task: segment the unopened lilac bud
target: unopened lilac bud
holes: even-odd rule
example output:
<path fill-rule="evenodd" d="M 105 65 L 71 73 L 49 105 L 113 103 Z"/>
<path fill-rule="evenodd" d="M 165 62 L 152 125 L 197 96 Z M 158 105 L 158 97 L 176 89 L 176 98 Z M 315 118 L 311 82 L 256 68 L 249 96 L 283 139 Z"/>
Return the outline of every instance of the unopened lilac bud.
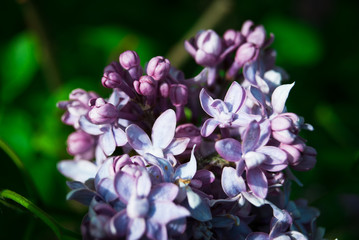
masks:
<path fill-rule="evenodd" d="M 221 38 L 217 35 L 217 33 L 212 30 L 205 30 L 207 31 L 200 32 L 198 36 L 197 37 L 196 42 L 198 49 L 195 55 L 195 59 L 198 64 L 211 67 L 216 65 L 219 57 L 222 51 L 222 42 Z"/>
<path fill-rule="evenodd" d="M 67 143 L 67 150 L 69 154 L 73 155 L 77 155 L 85 153 L 93 147 L 95 142 L 94 137 L 82 131 L 77 131 L 72 133 L 68 136 Z"/>
<path fill-rule="evenodd" d="M 311 169 L 314 168 L 315 165 L 317 160 L 316 159 L 317 153 L 315 149 L 307 145 L 302 154 L 302 155 L 300 164 L 293 166 L 293 169 L 300 171 L 306 171 Z"/>
<path fill-rule="evenodd" d="M 160 85 L 159 89 L 160 91 L 161 96 L 165 98 L 169 97 L 170 88 L 168 83 L 164 82 L 163 81 Z"/>
<path fill-rule="evenodd" d="M 229 29 L 224 33 L 223 38 L 225 42 L 226 46 L 230 46 L 234 45 L 239 46 L 245 40 L 243 35 L 239 32 L 232 29 Z"/>
<path fill-rule="evenodd" d="M 195 126 L 195 125 L 191 123 L 186 123 L 188 124 L 183 124 L 178 126 L 176 129 L 175 133 L 175 137 L 178 138 L 186 137 L 190 138 L 190 141 L 186 148 L 188 148 L 193 149 L 191 148 L 195 145 L 194 144 L 198 145 L 201 143 L 202 139 L 199 128 Z"/>
<path fill-rule="evenodd" d="M 275 139 L 282 143 L 288 144 L 292 144 L 295 140 L 297 137 L 299 130 L 298 121 L 299 123 L 299 117 L 296 115 L 292 113 L 285 113 L 279 115 L 272 120 L 271 123 L 272 134 Z"/>
<path fill-rule="evenodd" d="M 251 32 L 254 25 L 254 23 L 250 20 L 248 20 L 244 22 L 241 29 L 241 33 L 245 36 L 247 37 L 250 32 Z"/>
<path fill-rule="evenodd" d="M 102 83 L 104 87 L 109 88 L 119 88 L 124 80 L 123 79 L 118 73 L 114 72 L 105 72 L 101 80 Z"/>
<path fill-rule="evenodd" d="M 150 76 L 144 75 L 143 77 L 142 75 L 138 81 L 134 81 L 134 87 L 137 93 L 141 95 L 148 96 L 150 96 L 154 94 L 156 90 L 156 86 L 157 84 L 154 79 Z"/>
<path fill-rule="evenodd" d="M 188 87 L 182 84 L 172 84 L 170 88 L 170 99 L 173 105 L 176 106 L 183 106 L 187 104 L 188 100 Z"/>
<path fill-rule="evenodd" d="M 110 103 L 106 103 L 104 99 L 98 97 L 95 101 L 93 108 L 88 112 L 88 116 L 91 122 L 95 123 L 96 124 L 102 124 L 111 123 L 115 121 L 118 117 L 118 111 L 115 106 Z"/>
<path fill-rule="evenodd" d="M 289 164 L 289 165 L 294 166 L 292 165 L 297 165 L 299 164 L 299 160 L 301 156 L 301 151 L 294 146 L 293 145 L 283 144 L 284 143 L 280 144 L 280 148 L 286 152 L 288 157 L 287 156 L 287 160 Z"/>
<path fill-rule="evenodd" d="M 266 32 L 263 26 L 261 25 L 259 25 L 247 36 L 247 42 L 250 42 L 254 44 L 258 47 L 262 47 L 265 41 L 266 36 Z"/>
<path fill-rule="evenodd" d="M 251 43 L 246 43 L 242 45 L 241 45 L 236 52 L 235 58 L 235 62 L 240 65 L 241 68 L 245 63 L 246 63 L 250 61 L 256 56 L 256 52 L 257 50 L 255 46 Z"/>
<path fill-rule="evenodd" d="M 138 80 L 142 74 L 142 69 L 140 65 L 140 60 L 138 55 L 135 51 L 131 51 L 129 50 L 122 53 L 119 58 L 120 63 L 124 69 L 126 69 L 133 80 Z"/>
<path fill-rule="evenodd" d="M 128 50 L 120 54 L 119 61 L 121 65 L 124 69 L 128 70 L 132 68 L 136 67 L 140 65 L 140 60 L 138 54 L 134 51 Z"/>
<path fill-rule="evenodd" d="M 170 70 L 171 65 L 169 60 L 163 57 L 159 56 L 158 56 L 151 59 L 148 64 L 147 67 L 146 71 L 149 76 L 153 77 L 153 79 L 158 81 L 166 77 Z"/>

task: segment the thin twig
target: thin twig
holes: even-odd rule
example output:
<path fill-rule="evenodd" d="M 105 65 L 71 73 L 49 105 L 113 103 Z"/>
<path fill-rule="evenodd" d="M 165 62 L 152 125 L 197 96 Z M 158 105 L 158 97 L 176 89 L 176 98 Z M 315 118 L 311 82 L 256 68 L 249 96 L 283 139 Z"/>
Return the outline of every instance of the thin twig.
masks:
<path fill-rule="evenodd" d="M 41 51 L 41 55 L 42 59 L 40 61 L 45 78 L 49 89 L 52 91 L 56 90 L 61 84 L 61 78 L 52 44 L 43 24 L 37 10 L 35 6 L 31 0 L 16 0 L 21 5 L 23 10 L 24 18 L 30 30 L 37 36 L 39 43 L 39 47 Z"/>

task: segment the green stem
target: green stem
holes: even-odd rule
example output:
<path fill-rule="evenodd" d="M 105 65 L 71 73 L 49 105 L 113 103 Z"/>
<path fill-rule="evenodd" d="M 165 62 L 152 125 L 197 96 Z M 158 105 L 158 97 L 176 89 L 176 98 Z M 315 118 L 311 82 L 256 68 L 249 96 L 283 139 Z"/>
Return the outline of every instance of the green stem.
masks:
<path fill-rule="evenodd" d="M 29 200 L 22 196 L 10 190 L 4 190 L 0 192 L 1 203 L 2 202 L 3 204 L 4 200 L 9 199 L 17 203 L 25 208 L 36 216 L 40 218 L 44 223 L 50 227 L 55 234 L 58 239 L 62 239 L 62 235 L 67 235 L 65 236 L 73 237 L 78 239 L 82 237 L 80 235 L 62 227 L 58 222 L 49 215 L 34 204 Z M 4 204 L 7 206 L 10 204 Z"/>
<path fill-rule="evenodd" d="M 33 200 L 36 202 L 40 200 L 40 198 L 36 189 L 35 185 L 27 171 L 26 172 L 25 167 L 24 165 L 20 159 L 16 154 L 5 142 L 0 139 L 0 147 L 10 158 L 16 166 L 20 171 L 24 179 L 25 184 L 28 191 Z"/>

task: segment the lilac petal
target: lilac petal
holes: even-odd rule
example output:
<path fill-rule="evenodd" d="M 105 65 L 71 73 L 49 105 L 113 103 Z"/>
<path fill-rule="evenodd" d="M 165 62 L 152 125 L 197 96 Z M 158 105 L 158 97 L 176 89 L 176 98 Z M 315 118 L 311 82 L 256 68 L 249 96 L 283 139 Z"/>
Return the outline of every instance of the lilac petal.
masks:
<path fill-rule="evenodd" d="M 116 214 L 110 221 L 110 226 L 111 233 L 117 237 L 122 237 L 126 235 L 129 222 L 130 219 L 128 217 L 126 213 L 126 209 L 124 209 Z"/>
<path fill-rule="evenodd" d="M 219 121 L 212 118 L 208 119 L 204 122 L 204 123 L 201 129 L 201 134 L 203 137 L 207 137 L 212 134 L 215 129 L 220 123 Z"/>
<path fill-rule="evenodd" d="M 236 162 L 236 168 L 237 176 L 241 177 L 245 169 L 245 167 L 246 165 L 244 160 L 242 158 L 240 161 Z"/>
<path fill-rule="evenodd" d="M 259 167 L 263 170 L 264 170 L 272 172 L 278 172 L 285 169 L 286 167 L 287 169 L 288 164 L 286 163 L 274 165 L 264 163 Z"/>
<path fill-rule="evenodd" d="M 137 179 L 136 187 L 137 185 L 136 192 L 138 197 L 147 197 L 149 194 L 152 186 L 150 176 L 146 170 L 147 169 L 142 168 L 140 169 L 144 169 L 140 172 L 142 172 L 141 177 L 140 175 Z"/>
<path fill-rule="evenodd" d="M 250 87 L 250 92 L 255 99 L 259 102 L 262 107 L 266 106 L 265 101 L 265 97 L 263 93 L 256 87 L 252 85 Z"/>
<path fill-rule="evenodd" d="M 301 240 L 307 240 L 308 238 L 306 236 L 299 232 L 295 231 L 291 231 L 287 233 L 290 237 L 290 239 Z"/>
<path fill-rule="evenodd" d="M 230 138 L 226 138 L 218 141 L 215 143 L 215 148 L 219 155 L 225 159 L 225 160 L 233 162 L 236 162 L 241 160 L 242 153 L 241 148 L 241 143 L 234 139 Z"/>
<path fill-rule="evenodd" d="M 175 112 L 171 109 L 168 109 L 159 116 L 155 122 L 152 129 L 152 138 L 153 146 L 158 147 L 162 149 L 164 149 L 170 144 L 174 137 L 176 125 L 176 116 Z"/>
<path fill-rule="evenodd" d="M 131 124 L 131 125 L 127 127 L 125 131 L 127 136 L 128 142 L 133 148 L 137 151 L 137 150 L 144 151 L 148 150 L 152 148 L 152 143 L 149 137 L 148 136 L 141 128 L 134 124 Z"/>
<path fill-rule="evenodd" d="M 246 97 L 246 93 L 243 87 L 242 87 L 235 81 L 233 81 L 226 94 L 224 100 L 225 103 L 229 103 L 231 107 L 229 107 L 229 112 L 230 112 L 234 113 L 238 111 L 242 105 Z"/>
<path fill-rule="evenodd" d="M 246 240 L 270 240 L 269 235 L 265 233 L 258 232 L 255 232 L 251 233 L 247 236 Z"/>
<path fill-rule="evenodd" d="M 257 84 L 256 81 L 256 76 L 257 66 L 256 62 L 252 62 L 254 63 L 245 64 L 243 68 L 243 74 L 246 80 L 247 79 L 251 84 L 255 85 Z"/>
<path fill-rule="evenodd" d="M 197 179 L 201 181 L 202 183 L 202 185 L 207 185 L 213 183 L 215 179 L 215 175 L 210 171 L 206 169 L 201 169 L 197 171 L 194 176 L 193 179 Z"/>
<path fill-rule="evenodd" d="M 246 176 L 247 176 L 247 181 L 248 185 L 255 195 L 259 197 L 264 199 L 266 197 L 268 190 L 268 184 L 267 179 L 264 173 L 258 168 L 251 168 L 253 169 L 248 169 Z"/>
<path fill-rule="evenodd" d="M 164 151 L 165 156 L 166 155 L 169 154 L 178 155 L 182 153 L 186 150 L 187 146 L 190 141 L 190 138 L 184 137 L 182 138 L 176 138 L 172 140 L 172 141 L 167 147 Z"/>
<path fill-rule="evenodd" d="M 152 205 L 151 206 L 149 214 L 149 221 L 153 221 L 157 223 L 165 225 L 171 221 L 177 219 L 189 216 L 190 212 L 185 208 L 181 206 L 177 205 L 176 206 L 173 202 L 167 201 L 154 201 Z"/>
<path fill-rule="evenodd" d="M 187 198 L 189 210 L 191 214 L 191 218 L 192 217 L 199 221 L 208 221 L 212 219 L 211 211 L 210 210 L 209 206 L 197 193 L 193 192 L 191 188 L 190 187 L 186 187 Z"/>
<path fill-rule="evenodd" d="M 178 167 L 177 168 L 174 174 L 174 179 L 177 179 L 190 180 L 193 178 L 196 173 L 197 169 L 197 163 L 194 153 L 195 146 L 194 146 L 191 152 L 191 157 L 189 162 L 182 164 Z"/>
<path fill-rule="evenodd" d="M 287 100 L 289 93 L 291 89 L 294 85 L 294 81 L 292 84 L 284 84 L 280 86 L 275 89 L 272 95 L 271 101 L 273 109 L 275 113 L 282 113 L 284 109 L 286 100 Z"/>
<path fill-rule="evenodd" d="M 258 148 L 267 144 L 271 135 L 271 123 L 269 119 L 265 120 L 259 124 L 260 126 L 260 134 L 259 139 L 257 143 L 256 148 Z"/>
<path fill-rule="evenodd" d="M 218 113 L 222 113 L 222 112 L 226 113 L 230 112 L 229 111 L 228 107 L 226 103 L 220 99 L 216 99 L 211 103 L 211 107 L 213 107 Z"/>
<path fill-rule="evenodd" d="M 132 176 L 129 174 L 125 172 L 118 172 L 115 177 L 114 184 L 115 189 L 121 201 L 122 201 L 127 204 L 130 198 L 134 193 L 135 195 L 136 183 L 136 179 Z"/>
<path fill-rule="evenodd" d="M 212 117 L 214 117 L 218 115 L 216 110 L 212 107 L 211 108 L 212 101 L 213 103 L 213 98 L 204 90 L 206 89 L 202 89 L 199 96 L 200 100 L 200 105 L 201 103 L 202 108 L 206 113 Z"/>
<path fill-rule="evenodd" d="M 107 156 L 109 156 L 115 151 L 116 147 L 116 142 L 111 128 L 108 128 L 99 138 L 99 144 L 102 149 Z"/>
<path fill-rule="evenodd" d="M 145 233 L 146 227 L 146 222 L 144 218 L 133 218 L 135 219 L 131 219 L 128 225 L 127 239 L 130 240 L 135 240 L 140 239 L 143 234 Z"/>
<path fill-rule="evenodd" d="M 273 133 L 273 137 L 277 140 L 281 142 L 286 144 L 290 144 L 293 143 L 293 142 L 297 136 L 297 135 L 293 133 L 288 130 L 283 130 L 285 131 L 274 131 Z"/>
<path fill-rule="evenodd" d="M 197 51 L 193 46 L 187 39 L 184 43 L 184 46 L 187 52 L 193 57 L 195 57 Z"/>
<path fill-rule="evenodd" d="M 242 150 L 244 154 L 250 151 L 253 151 L 257 145 L 260 135 L 260 127 L 258 122 L 256 121 L 252 121 L 248 126 L 245 132 L 244 133 L 242 145 Z"/>
<path fill-rule="evenodd" d="M 262 117 L 258 115 L 255 115 L 249 114 L 245 112 L 238 112 L 240 113 L 235 114 L 232 122 L 232 126 L 242 126 L 244 127 L 250 125 L 248 124 L 254 120 L 259 121 Z"/>
<path fill-rule="evenodd" d="M 174 236 L 178 236 L 178 237 L 184 233 L 186 229 L 186 222 L 187 222 L 185 218 L 182 218 L 171 221 L 169 224 L 166 225 L 168 233 L 168 235 L 174 237 Z"/>
<path fill-rule="evenodd" d="M 257 152 L 250 151 L 244 155 L 244 159 L 247 167 L 248 169 L 252 169 L 257 167 L 261 165 L 266 159 L 267 158 L 265 154 Z"/>
<path fill-rule="evenodd" d="M 179 190 L 178 186 L 172 183 L 161 183 L 156 185 L 152 188 L 152 189 L 148 197 L 149 200 L 152 201 L 173 201 L 177 196 Z"/>
<path fill-rule="evenodd" d="M 109 103 L 113 104 L 117 109 L 118 110 L 122 109 L 129 101 L 130 99 L 128 95 L 122 91 L 118 90 L 119 89 L 114 89 L 114 90 L 109 99 L 108 102 Z"/>
<path fill-rule="evenodd" d="M 221 182 L 223 190 L 226 194 L 228 196 L 231 198 L 235 197 L 243 191 L 246 191 L 246 186 L 244 181 L 243 178 L 238 176 L 235 169 L 231 167 L 223 167 Z"/>
<path fill-rule="evenodd" d="M 97 172 L 98 168 L 95 164 L 89 161 L 85 160 L 65 160 L 58 163 L 57 166 L 58 169 L 63 175 L 76 181 L 84 182 L 90 178 L 94 178 Z"/>
<path fill-rule="evenodd" d="M 97 125 L 90 122 L 85 116 L 81 116 L 79 120 L 79 124 L 82 130 L 88 133 L 88 134 L 95 135 L 99 135 L 103 134 L 103 131 L 100 129 L 104 126 L 102 125 Z"/>
<path fill-rule="evenodd" d="M 73 190 L 76 189 L 82 189 L 87 188 L 85 184 L 81 182 L 77 181 L 66 181 L 67 186 L 71 189 Z"/>
<path fill-rule="evenodd" d="M 242 196 L 253 205 L 257 207 L 260 207 L 268 203 L 265 199 L 261 198 L 258 197 L 248 192 L 242 192 Z"/>
<path fill-rule="evenodd" d="M 116 144 L 116 146 L 124 146 L 127 142 L 127 138 L 126 134 L 121 128 L 113 127 L 112 130 L 113 134 Z"/>
<path fill-rule="evenodd" d="M 146 221 L 146 236 L 150 239 L 162 240 L 166 240 L 168 239 L 166 226 L 159 224 L 155 222 L 150 221 Z"/>
<path fill-rule="evenodd" d="M 165 160 L 167 159 L 160 158 L 148 153 L 149 154 L 145 154 L 145 158 L 149 164 L 156 166 L 160 169 L 163 179 L 163 181 L 167 182 L 171 182 L 172 180 L 172 176 L 174 171 L 172 166 L 169 161 Z"/>
<path fill-rule="evenodd" d="M 103 197 L 106 202 L 109 202 L 114 200 L 118 197 L 115 190 L 114 185 L 113 179 L 105 178 L 101 180 L 96 187 L 97 192 Z"/>
<path fill-rule="evenodd" d="M 97 173 L 95 179 L 95 187 L 99 182 L 100 180 L 105 178 L 109 178 L 113 179 L 114 175 L 115 177 L 115 172 L 113 166 L 113 162 L 114 158 L 112 157 L 107 159 L 102 163 L 102 164 Z"/>
<path fill-rule="evenodd" d="M 88 189 L 76 189 L 69 192 L 66 197 L 67 200 L 74 200 L 78 202 L 87 206 L 89 206 L 94 196 L 97 196 L 96 192 L 92 191 Z"/>
<path fill-rule="evenodd" d="M 99 145 L 97 145 L 95 151 L 96 161 L 96 165 L 100 166 L 107 158 L 107 157 L 102 149 Z"/>
<path fill-rule="evenodd" d="M 262 147 L 257 149 L 256 152 L 262 153 L 266 155 L 267 157 L 265 164 L 276 165 L 285 163 L 287 159 L 287 155 L 284 151 L 277 147 L 271 146 L 264 146 Z"/>

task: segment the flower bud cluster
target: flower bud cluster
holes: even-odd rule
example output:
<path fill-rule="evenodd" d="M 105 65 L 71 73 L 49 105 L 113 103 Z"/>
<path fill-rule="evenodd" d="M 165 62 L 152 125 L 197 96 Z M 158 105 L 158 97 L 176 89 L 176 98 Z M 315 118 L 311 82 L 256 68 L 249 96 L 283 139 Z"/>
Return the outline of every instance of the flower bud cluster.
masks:
<path fill-rule="evenodd" d="M 247 20 L 240 31 L 229 29 L 220 37 L 214 30 L 204 30 L 185 42 L 185 48 L 198 64 L 204 67 L 202 72 L 192 78 L 185 78 L 183 72 L 174 68 L 166 58 L 159 56 L 153 58 L 142 69 L 139 56 L 135 51 L 126 51 L 121 54 L 118 62 L 113 62 L 105 68 L 101 81 L 104 87 L 114 89 L 109 98 L 103 98 L 94 93 L 76 89 L 70 95 L 70 100 L 58 103 L 58 107 L 65 110 L 62 121 L 74 127 L 75 131 L 69 135 L 67 151 L 75 159 L 58 162 L 58 168 L 61 173 L 74 181 L 68 183 L 71 190 L 67 196 L 68 200 L 76 200 L 90 208 L 82 223 L 82 232 L 84 239 L 287 239 L 320 239 L 323 235 L 314 225 L 319 213 L 315 208 L 308 207 L 305 200 L 290 201 L 289 197 L 290 183 L 297 180 L 292 171 L 307 171 L 315 166 L 317 153 L 300 135 L 301 130 L 313 130 L 312 126 L 305 123 L 302 117 L 287 111 L 285 103 L 294 84 L 280 84 L 288 78 L 285 71 L 275 65 L 275 51 L 269 47 L 274 35 L 267 37 L 264 27 Z M 185 117 L 185 110 L 191 114 Z M 232 82 L 227 89 L 228 81 Z M 219 75 L 219 71 L 227 73 Z"/>

